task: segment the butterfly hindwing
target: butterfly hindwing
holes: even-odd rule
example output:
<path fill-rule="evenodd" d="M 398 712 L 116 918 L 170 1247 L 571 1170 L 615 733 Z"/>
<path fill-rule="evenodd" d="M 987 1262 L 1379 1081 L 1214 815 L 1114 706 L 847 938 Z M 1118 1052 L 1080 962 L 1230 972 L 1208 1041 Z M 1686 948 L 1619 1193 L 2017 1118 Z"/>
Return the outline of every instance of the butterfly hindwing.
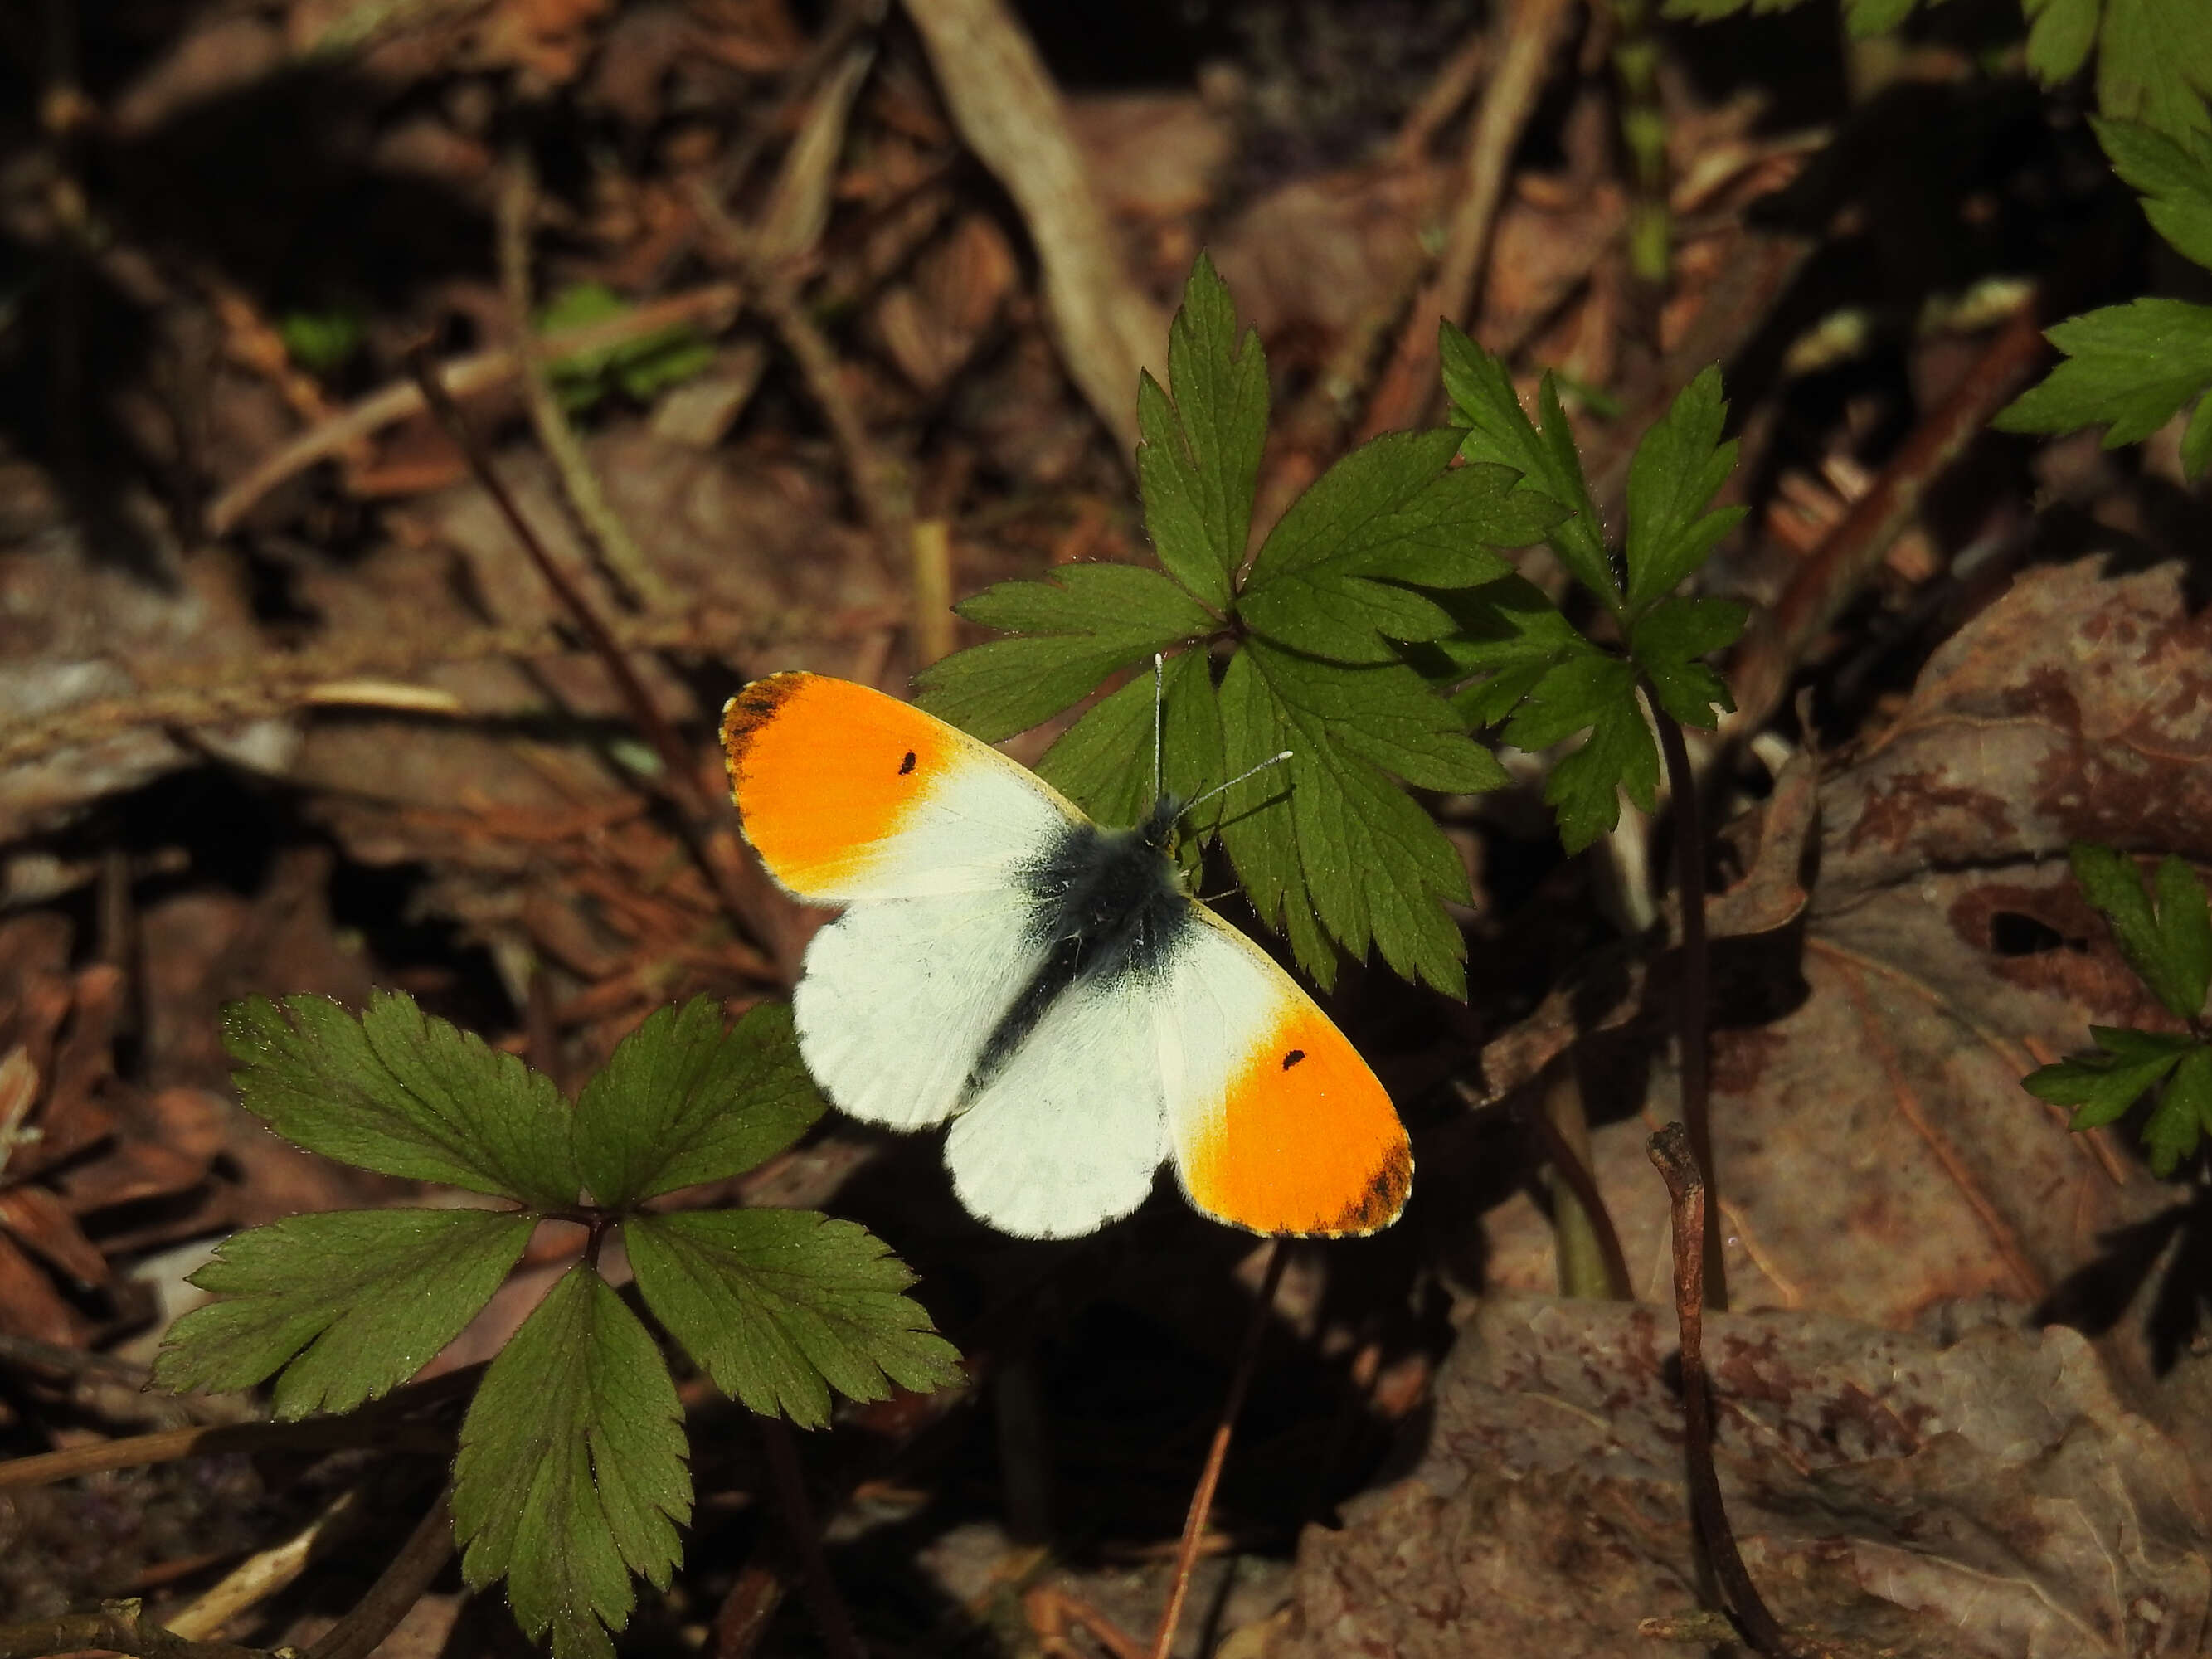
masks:
<path fill-rule="evenodd" d="M 749 684 L 726 708 L 722 732 L 727 767 L 744 831 L 771 876 L 797 896 L 816 905 L 848 905 L 874 899 L 989 890 L 1006 886 L 1012 871 L 1077 817 L 1074 809 L 1040 779 L 1012 760 L 932 715 L 865 685 L 811 673 L 787 672 Z"/>
<path fill-rule="evenodd" d="M 1163 990 L 1153 1000 L 1170 1140 L 1184 1192 L 1197 1208 L 1232 1224 L 1261 1233 L 1364 1234 L 1389 1225 L 1401 1210 L 1413 1176 L 1410 1144 L 1386 1091 L 1347 1039 L 1272 958 L 1226 922 L 1194 903 L 1200 924 L 1189 929 Z"/>
<path fill-rule="evenodd" d="M 971 1213 L 1003 1232 L 1027 1237 L 1066 1237 L 1087 1234 L 1137 1208 L 1148 1194 L 1166 1152 L 1162 1082 L 1148 1000 L 1125 981 L 1097 978 L 1062 990 L 1024 1039 L 985 1080 L 948 1135 L 945 1155 L 958 1197 Z"/>

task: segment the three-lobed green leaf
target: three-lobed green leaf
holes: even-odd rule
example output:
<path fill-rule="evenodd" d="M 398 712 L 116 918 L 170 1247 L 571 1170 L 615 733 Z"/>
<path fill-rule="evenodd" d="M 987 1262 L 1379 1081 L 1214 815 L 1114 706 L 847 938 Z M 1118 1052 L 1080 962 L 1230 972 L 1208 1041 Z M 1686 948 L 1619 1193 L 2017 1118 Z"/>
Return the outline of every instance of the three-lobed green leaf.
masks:
<path fill-rule="evenodd" d="M 832 1389 L 861 1401 L 888 1397 L 891 1385 L 927 1393 L 958 1382 L 957 1354 L 905 1291 L 914 1275 L 864 1228 L 806 1211 L 689 1212 L 637 1218 L 624 1231 L 629 1258 L 647 1306 L 724 1392 L 764 1415 L 781 1413 L 803 1427 L 828 1422 Z"/>
<path fill-rule="evenodd" d="M 2185 861 L 2172 854 L 2161 860 L 2148 892 L 2133 859 L 2114 848 L 2077 842 L 2069 848 L 2069 864 L 2085 897 L 2106 919 L 2124 959 L 2167 1010 L 2182 1020 L 2196 1020 L 2204 1011 L 2208 988 L 2212 988 L 2212 914 L 2204 889 Z"/>
<path fill-rule="evenodd" d="M 282 1370 L 272 1404 L 278 1419 L 349 1411 L 407 1381 L 459 1334 L 490 1298 L 526 1247 L 535 1219 L 526 1213 L 468 1209 L 393 1209 L 299 1215 L 233 1235 L 188 1282 L 223 1299 L 187 1312 L 170 1328 L 153 1368 L 154 1382 L 173 1389 L 222 1391 L 248 1388 Z"/>
<path fill-rule="evenodd" d="M 224 1013 L 224 1043 L 240 1067 L 234 1074 L 242 1103 L 287 1140 L 346 1163 L 398 1176 L 446 1183 L 547 1209 L 574 1203 L 579 1185 L 570 1151 L 568 1105 L 549 1079 L 528 1070 L 519 1058 L 491 1049 L 477 1036 L 425 1014 L 409 997 L 377 991 L 358 1018 L 326 997 L 293 995 L 280 1006 L 258 996 L 231 1005 Z"/>
<path fill-rule="evenodd" d="M 491 1364 L 465 1419 L 455 1468 L 453 1510 L 465 1581 L 479 1591 L 504 1577 L 516 1620 L 533 1639 L 550 1632 L 555 1659 L 612 1659 L 607 1630 L 622 1626 L 633 1606 L 632 1571 L 665 1589 L 681 1553 L 676 1528 L 689 1519 L 692 1496 L 678 1395 L 651 1335 L 595 1270 L 580 1261 L 561 1279 Z"/>
<path fill-rule="evenodd" d="M 2184 468 L 2190 477 L 2200 476 L 2212 453 L 2212 308 L 2179 300 L 2153 297 L 2101 308 L 2068 319 L 2046 331 L 2046 337 L 2066 357 L 2046 378 L 2002 410 L 1991 423 L 2001 430 L 2029 433 L 2058 433 L 2104 424 L 2106 447 L 2141 441 L 2188 404 L 2197 404 L 2182 443 Z"/>
<path fill-rule="evenodd" d="M 595 1202 L 603 1206 L 626 1206 L 672 1190 L 748 1171 L 798 1139 L 827 1109 L 798 1053 L 787 1004 L 763 1004 L 732 1028 L 726 1026 L 719 1003 L 702 996 L 680 1007 L 661 1007 L 618 1045 L 606 1064 L 581 1090 L 574 1113 L 573 1136 L 577 1171 Z"/>

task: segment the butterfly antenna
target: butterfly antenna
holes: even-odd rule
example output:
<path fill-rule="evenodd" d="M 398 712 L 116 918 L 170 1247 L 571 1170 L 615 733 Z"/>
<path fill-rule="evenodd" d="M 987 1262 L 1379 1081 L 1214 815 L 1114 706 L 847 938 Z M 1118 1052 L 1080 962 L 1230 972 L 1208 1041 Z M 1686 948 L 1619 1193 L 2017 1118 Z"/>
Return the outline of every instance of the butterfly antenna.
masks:
<path fill-rule="evenodd" d="M 1155 652 L 1154 659 L 1155 680 L 1155 775 L 1154 803 L 1164 797 L 1164 653 Z"/>
<path fill-rule="evenodd" d="M 1292 757 L 1294 751 L 1286 750 L 1262 761 L 1234 778 L 1204 793 L 1184 806 L 1183 811 L 1186 814 L 1194 811 L 1206 801 L 1234 787 L 1263 770 L 1287 761 Z"/>

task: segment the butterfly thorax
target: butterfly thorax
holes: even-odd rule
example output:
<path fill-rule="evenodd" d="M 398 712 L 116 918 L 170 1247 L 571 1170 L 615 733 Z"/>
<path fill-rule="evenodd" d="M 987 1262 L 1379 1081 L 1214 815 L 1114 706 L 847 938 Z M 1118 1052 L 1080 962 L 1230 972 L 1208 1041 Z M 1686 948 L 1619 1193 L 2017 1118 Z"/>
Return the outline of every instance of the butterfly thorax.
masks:
<path fill-rule="evenodd" d="M 1072 824 L 1054 846 L 1018 872 L 1016 879 L 1029 902 L 1029 937 L 1044 953 L 1041 964 L 993 1032 L 969 1079 L 971 1087 L 985 1082 L 1036 1026 L 1057 999 L 1081 985 L 1150 978 L 1161 969 L 1184 930 L 1192 926 L 1191 907 L 1164 844 L 1174 815 L 1158 807 L 1143 825 L 1114 830 L 1087 823 Z"/>

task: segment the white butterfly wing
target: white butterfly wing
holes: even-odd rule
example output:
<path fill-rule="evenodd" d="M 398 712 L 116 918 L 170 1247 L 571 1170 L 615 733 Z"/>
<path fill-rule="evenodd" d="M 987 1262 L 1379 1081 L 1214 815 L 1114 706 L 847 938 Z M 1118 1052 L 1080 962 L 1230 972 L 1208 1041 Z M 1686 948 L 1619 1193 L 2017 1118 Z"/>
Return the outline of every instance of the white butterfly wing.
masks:
<path fill-rule="evenodd" d="M 1133 1211 L 1146 1199 L 1166 1150 L 1162 1079 L 1148 998 L 1126 984 L 1103 981 L 1077 984 L 1055 999 L 1038 1023 L 952 1125 L 945 1152 L 957 1194 L 972 1214 L 1003 1232 L 1036 1239 L 1082 1236 Z"/>

